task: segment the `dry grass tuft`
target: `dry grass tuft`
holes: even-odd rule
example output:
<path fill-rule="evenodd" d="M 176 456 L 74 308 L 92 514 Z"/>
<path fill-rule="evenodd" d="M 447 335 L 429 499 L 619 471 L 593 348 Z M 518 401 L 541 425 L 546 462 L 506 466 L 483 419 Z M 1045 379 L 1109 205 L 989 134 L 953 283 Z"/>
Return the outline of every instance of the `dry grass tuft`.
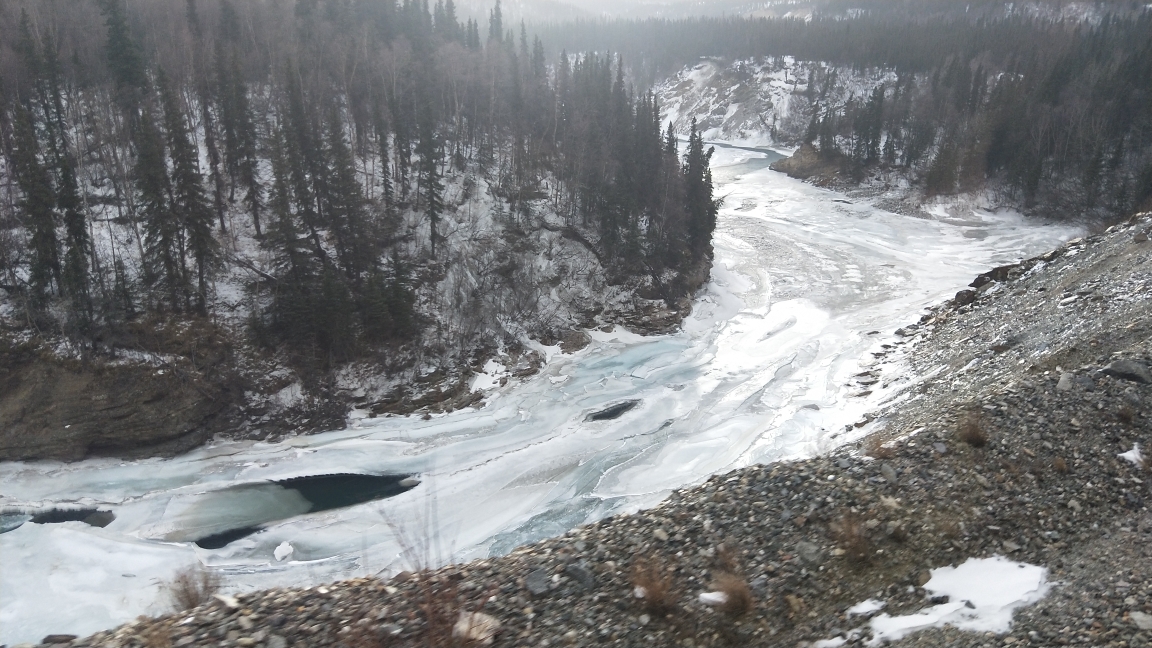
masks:
<path fill-rule="evenodd" d="M 1056 457 L 1053 461 L 1052 466 L 1055 471 L 1060 474 L 1067 474 L 1069 471 L 1069 467 L 1066 461 L 1061 457 Z"/>
<path fill-rule="evenodd" d="M 890 530 L 889 537 L 893 540 L 901 544 L 908 541 L 910 535 L 906 527 L 902 525 L 896 525 Z"/>
<path fill-rule="evenodd" d="M 987 431 L 985 430 L 982 418 L 979 413 L 969 413 L 960 420 L 957 430 L 957 437 L 963 442 L 974 448 L 981 448 L 988 444 L 989 438 Z"/>
<path fill-rule="evenodd" d="M 219 591 L 221 583 L 219 577 L 215 574 L 199 567 L 190 567 L 178 572 L 171 581 L 164 583 L 163 587 L 176 611 L 183 611 L 192 609 L 208 601 L 213 595 Z"/>
<path fill-rule="evenodd" d="M 739 563 L 734 552 L 725 545 L 720 543 L 716 550 L 715 561 L 718 572 L 737 573 L 740 571 Z"/>
<path fill-rule="evenodd" d="M 754 602 L 751 590 L 746 580 L 740 576 L 730 573 L 718 573 L 712 586 L 714 590 L 724 593 L 727 600 L 717 608 L 730 619 L 734 620 L 744 616 L 753 609 Z"/>
<path fill-rule="evenodd" d="M 1137 414 L 1134 408 L 1129 405 L 1125 405 L 1120 408 L 1116 414 L 1117 420 L 1126 425 L 1132 425 L 1134 422 Z"/>
<path fill-rule="evenodd" d="M 139 634 L 139 636 L 145 648 L 172 648 L 172 632 L 170 627 L 166 624 L 152 626 Z"/>
<path fill-rule="evenodd" d="M 672 577 L 669 571 L 658 558 L 639 558 L 633 564 L 630 576 L 630 582 L 633 588 L 633 594 L 648 612 L 659 615 L 666 615 L 674 611 L 677 607 L 677 598 Z"/>
<path fill-rule="evenodd" d="M 867 534 L 867 529 L 861 516 L 851 512 L 845 512 L 830 525 L 834 541 L 845 552 L 845 556 L 856 562 L 863 563 L 868 562 L 872 555 L 872 544 Z"/>
<path fill-rule="evenodd" d="M 863 453 L 867 456 L 877 459 L 890 459 L 896 456 L 896 452 L 894 448 L 886 445 L 883 438 L 877 434 L 865 438 L 863 449 Z"/>
<path fill-rule="evenodd" d="M 947 517 L 938 523 L 938 527 L 941 533 L 946 537 L 952 539 L 958 538 L 963 534 L 964 526 L 961 521 L 954 517 Z"/>

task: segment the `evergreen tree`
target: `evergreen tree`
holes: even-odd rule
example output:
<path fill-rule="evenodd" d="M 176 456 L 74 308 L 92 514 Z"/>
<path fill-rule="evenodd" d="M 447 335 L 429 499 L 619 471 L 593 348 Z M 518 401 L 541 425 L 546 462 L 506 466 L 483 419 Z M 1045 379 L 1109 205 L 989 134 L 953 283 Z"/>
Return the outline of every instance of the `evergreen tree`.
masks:
<path fill-rule="evenodd" d="M 13 135 L 12 168 L 23 197 L 19 204 L 26 228 L 30 233 L 30 257 L 29 280 L 32 289 L 33 305 L 44 306 L 48 298 L 60 284 L 59 248 L 56 233 L 55 197 L 48 170 L 40 160 L 40 148 L 35 132 L 36 127 L 33 115 L 27 108 L 17 107 Z"/>
<path fill-rule="evenodd" d="M 503 41 L 504 35 L 501 6 L 500 0 L 496 0 L 495 5 L 489 16 L 489 26 L 488 41 L 499 43 Z"/>
<path fill-rule="evenodd" d="M 713 187 L 710 162 L 714 149 L 710 148 L 705 152 L 702 136 L 697 127 L 696 120 L 692 119 L 688 145 L 684 161 L 685 195 L 688 223 L 688 233 L 692 258 L 698 260 L 711 257 L 711 235 L 715 228 L 719 204 L 713 199 Z"/>
<path fill-rule="evenodd" d="M 260 218 L 264 197 L 258 174 L 257 145 L 259 136 L 248 98 L 247 87 L 241 76 L 238 51 L 234 50 L 232 55 L 231 92 L 231 104 L 234 112 L 236 144 L 237 170 L 239 181 L 245 190 L 244 204 L 252 218 L 257 237 L 261 235 L 261 225 Z"/>
<path fill-rule="evenodd" d="M 369 242 L 375 238 L 368 225 L 363 191 L 359 182 L 352 153 L 345 140 L 343 126 L 338 110 L 332 109 L 330 113 L 329 120 L 327 157 L 329 178 L 324 184 L 325 191 L 323 211 L 326 215 L 335 238 L 337 258 L 346 275 L 354 284 L 359 283 L 362 276 L 369 272 L 374 263 L 373 248 Z"/>
<path fill-rule="evenodd" d="M 84 324 L 85 329 L 92 316 L 92 307 L 89 284 L 89 248 L 88 223 L 82 208 L 77 182 L 74 163 L 70 156 L 64 155 L 62 162 L 57 199 L 57 205 L 63 212 L 65 240 L 65 253 L 61 279 L 63 291 L 72 298 L 74 312 Z"/>
<path fill-rule="evenodd" d="M 216 240 L 212 237 L 213 214 L 204 190 L 203 181 L 198 162 L 199 152 L 189 133 L 183 111 L 166 75 L 162 69 L 158 73 L 158 83 L 163 107 L 168 149 L 172 162 L 171 186 L 172 190 L 170 208 L 174 218 L 182 230 L 186 245 L 195 265 L 197 279 L 196 298 L 196 311 L 206 315 L 207 302 L 208 274 L 218 255 Z"/>
<path fill-rule="evenodd" d="M 417 149 L 419 157 L 419 176 L 421 195 L 424 211 L 429 220 L 431 253 L 434 258 L 436 255 L 436 244 L 439 237 L 437 226 L 444 207 L 442 194 L 443 186 L 440 173 L 441 151 L 431 119 L 422 119 L 420 126 L 420 137 Z"/>
<path fill-rule="evenodd" d="M 390 168 L 390 152 L 389 142 L 390 132 L 386 121 L 383 116 L 382 108 L 377 104 L 375 111 L 375 128 L 379 161 L 379 172 L 382 198 L 386 209 L 392 209 L 394 199 Z"/>
<path fill-rule="evenodd" d="M 140 99 L 142 91 L 148 84 L 143 57 L 140 46 L 132 37 L 127 21 L 124 0 L 100 0 L 101 10 L 104 15 L 107 32 L 106 53 L 108 64 L 117 88 L 118 94 L 124 107 L 134 111 Z"/>
<path fill-rule="evenodd" d="M 134 172 L 136 186 L 139 193 L 138 210 L 144 225 L 145 279 L 152 289 L 166 298 L 168 307 L 175 311 L 181 309 L 186 300 L 186 275 L 183 263 L 184 244 L 179 218 L 170 204 L 171 185 L 167 170 L 163 138 L 153 119 L 151 110 L 146 108 L 141 114 L 136 136 L 137 157 Z"/>

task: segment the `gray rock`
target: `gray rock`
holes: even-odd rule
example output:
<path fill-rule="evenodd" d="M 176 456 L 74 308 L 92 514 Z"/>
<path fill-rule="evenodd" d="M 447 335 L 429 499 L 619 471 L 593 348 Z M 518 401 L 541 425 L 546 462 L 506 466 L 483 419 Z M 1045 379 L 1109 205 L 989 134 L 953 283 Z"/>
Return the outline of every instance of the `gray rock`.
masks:
<path fill-rule="evenodd" d="M 938 453 L 942 455 L 947 453 L 947 447 L 942 443 L 938 442 L 933 444 L 933 449 Z"/>
<path fill-rule="evenodd" d="M 1129 616 L 1133 623 L 1141 630 L 1152 630 L 1152 614 L 1145 613 L 1140 611 L 1130 611 Z"/>
<path fill-rule="evenodd" d="M 525 578 L 525 584 L 529 591 L 534 595 L 540 595 L 549 591 L 550 587 L 550 574 L 548 570 L 544 568 L 539 568 L 529 573 Z"/>
<path fill-rule="evenodd" d="M 43 638 L 41 642 L 43 644 L 64 644 L 69 643 L 77 639 L 78 635 L 62 634 L 51 634 Z"/>
<path fill-rule="evenodd" d="M 669 534 L 662 528 L 658 528 L 653 531 L 653 535 L 658 541 L 665 542 L 669 540 Z"/>
<path fill-rule="evenodd" d="M 279 635 L 270 635 L 267 640 L 267 648 L 287 648 L 287 642 L 285 638 Z"/>
<path fill-rule="evenodd" d="M 1074 385 L 1074 375 L 1070 373 L 1063 373 L 1060 378 L 1056 386 L 1056 390 L 1065 392 L 1070 391 Z"/>
<path fill-rule="evenodd" d="M 578 582 L 584 587 L 590 589 L 595 586 L 595 576 L 591 570 L 583 563 L 571 563 L 565 569 L 566 574 Z"/>
<path fill-rule="evenodd" d="M 1117 378 L 1147 384 L 1152 384 L 1152 375 L 1147 366 L 1142 363 L 1130 360 L 1122 359 L 1114 361 L 1102 370 L 1103 373 Z"/>
<path fill-rule="evenodd" d="M 812 564 L 817 564 L 821 562 L 822 554 L 820 547 L 813 543 L 805 541 L 801 541 L 796 544 L 795 550 L 797 555 L 805 562 Z"/>
<path fill-rule="evenodd" d="M 956 293 L 954 300 L 955 306 L 962 306 L 970 304 L 975 301 L 977 294 L 974 290 L 965 289 Z"/>
<path fill-rule="evenodd" d="M 883 477 L 891 483 L 895 484 L 897 481 L 897 474 L 894 468 L 888 463 L 881 464 L 880 470 Z"/>

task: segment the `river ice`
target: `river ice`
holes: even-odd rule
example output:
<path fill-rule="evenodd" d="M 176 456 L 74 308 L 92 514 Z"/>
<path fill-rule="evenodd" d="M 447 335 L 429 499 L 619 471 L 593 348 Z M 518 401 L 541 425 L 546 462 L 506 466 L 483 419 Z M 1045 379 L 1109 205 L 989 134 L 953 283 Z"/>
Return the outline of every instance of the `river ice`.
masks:
<path fill-rule="evenodd" d="M 160 583 L 188 565 L 203 564 L 221 573 L 228 591 L 311 583 L 407 568 L 394 528 L 420 539 L 414 551 L 426 565 L 498 554 L 604 516 L 653 505 L 674 490 L 738 466 L 810 456 L 859 437 L 868 428 L 844 430 L 879 403 L 899 397 L 911 378 L 889 382 L 900 368 L 891 366 L 866 397 L 850 382 L 897 327 L 916 321 L 925 307 L 948 297 L 983 270 L 1049 249 L 1080 233 L 1073 227 L 1027 221 L 1015 213 L 952 209 L 932 219 L 891 214 L 766 169 L 778 153 L 726 147 L 712 159 L 721 208 L 712 278 L 678 334 L 653 337 L 593 330 L 591 346 L 572 355 L 542 346 L 549 360 L 538 375 L 500 387 L 492 378 L 477 385 L 490 388 L 487 406 L 431 417 L 366 418 L 356 413 L 348 429 L 276 443 L 220 442 L 170 460 L 0 463 L 0 509 L 67 505 L 113 511 L 117 518 L 103 529 L 76 522 L 24 525 L 0 536 L 0 643 L 35 642 L 48 633 L 88 634 L 144 615 L 169 611 Z M 266 487 L 267 481 L 327 473 L 418 474 L 422 484 L 398 497 L 312 514 L 295 491 Z M 186 541 L 206 532 L 285 516 L 291 516 L 219 549 L 202 549 Z M 614 420 L 586 421 L 592 412 L 631 399 L 639 403 Z"/>

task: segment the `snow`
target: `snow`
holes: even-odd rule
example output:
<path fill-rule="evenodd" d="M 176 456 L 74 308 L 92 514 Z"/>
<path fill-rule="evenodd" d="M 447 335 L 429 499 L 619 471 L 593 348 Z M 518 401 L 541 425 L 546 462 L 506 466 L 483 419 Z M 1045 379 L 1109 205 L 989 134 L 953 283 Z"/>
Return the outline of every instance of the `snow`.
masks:
<path fill-rule="evenodd" d="M 873 637 L 868 645 L 877 645 L 889 641 L 894 641 L 919 630 L 950 625 L 962 630 L 1001 634 L 1009 631 L 1013 613 L 1017 608 L 1033 604 L 1042 599 L 1050 589 L 1045 568 L 1013 561 L 1000 556 L 980 559 L 970 558 L 958 567 L 945 567 L 932 570 L 932 578 L 923 587 L 934 596 L 947 596 L 949 602 L 936 605 L 914 614 L 902 616 L 879 615 L 870 621 Z"/>
<path fill-rule="evenodd" d="M 484 366 L 482 372 L 475 375 L 472 380 L 470 387 L 471 391 L 490 391 L 500 386 L 500 382 L 502 378 L 507 378 L 509 374 L 507 367 L 493 359 L 489 359 Z"/>
<path fill-rule="evenodd" d="M 722 606 L 728 602 L 728 596 L 725 592 L 719 591 L 711 591 L 698 594 L 698 599 L 701 604 L 712 606 Z"/>
<path fill-rule="evenodd" d="M 281 562 L 290 557 L 294 551 L 294 547 L 286 540 L 276 547 L 273 554 L 276 561 Z"/>
<path fill-rule="evenodd" d="M 1139 468 L 1143 468 L 1145 464 L 1145 460 L 1142 454 L 1138 443 L 1134 443 L 1132 450 L 1119 454 L 1118 457 L 1129 461 Z"/>
<path fill-rule="evenodd" d="M 338 578 L 398 571 L 406 565 L 389 520 L 398 520 L 442 546 L 429 564 L 494 555 L 608 515 L 651 506 L 675 490 L 736 467 L 815 455 L 856 439 L 872 426 L 844 430 L 871 410 L 904 397 L 917 379 L 901 375 L 900 365 L 875 361 L 870 353 L 898 339 L 887 333 L 918 319 L 926 307 L 950 296 L 981 271 L 1050 249 L 1081 232 L 1073 227 L 1026 220 L 1015 213 L 973 209 L 943 218 L 918 218 L 885 212 L 770 171 L 771 151 L 742 151 L 726 161 L 719 153 L 714 169 L 719 194 L 727 198 L 719 217 L 712 280 L 697 296 L 691 314 L 675 334 L 645 337 L 623 329 L 589 331 L 590 346 L 572 355 L 550 346 L 539 374 L 499 384 L 503 362 L 491 363 L 478 378 L 490 391 L 488 405 L 433 416 L 358 418 L 345 430 L 273 442 L 218 442 L 168 460 L 0 463 L 0 510 L 19 510 L 64 504 L 113 510 L 117 518 L 103 530 L 78 523 L 43 525 L 28 523 L 0 536 L 0 643 L 15 644 L 58 632 L 85 634 L 145 615 L 167 611 L 159 584 L 189 565 L 202 565 L 223 577 L 226 593 L 278 586 L 307 586 Z M 269 480 L 333 473 L 420 475 L 421 485 L 392 499 L 310 514 L 295 496 Z M 263 525 L 263 530 L 219 549 L 200 549 L 184 539 L 240 525 Z M 586 424 L 586 414 L 629 399 L 640 402 L 618 419 Z M 851 380 L 866 365 L 884 377 L 863 397 Z M 964 236 L 974 226 L 988 232 L 981 240 Z M 276 551 L 288 542 L 291 559 L 277 560 Z"/>
<path fill-rule="evenodd" d="M 886 603 L 873 599 L 868 599 L 849 608 L 845 613 L 849 616 L 865 616 L 878 611 L 884 607 Z"/>

